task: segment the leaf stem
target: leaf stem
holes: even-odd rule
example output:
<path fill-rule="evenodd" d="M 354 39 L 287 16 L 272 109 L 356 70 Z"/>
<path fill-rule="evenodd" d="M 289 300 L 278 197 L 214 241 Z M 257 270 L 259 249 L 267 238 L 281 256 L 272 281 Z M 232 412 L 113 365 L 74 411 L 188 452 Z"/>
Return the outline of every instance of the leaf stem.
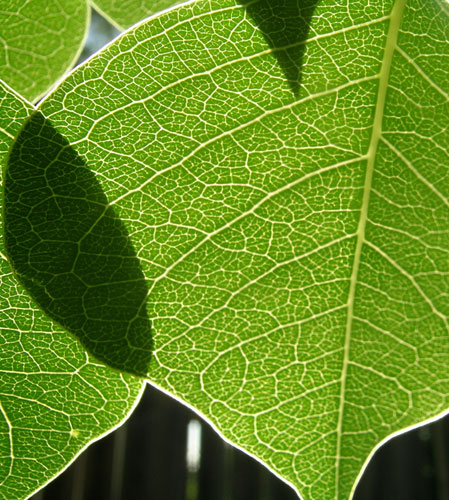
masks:
<path fill-rule="evenodd" d="M 355 294 L 363 245 L 365 240 L 365 233 L 372 181 L 378 144 L 382 134 L 382 124 L 393 57 L 397 42 L 400 25 L 405 6 L 407 0 L 396 0 L 390 15 L 390 22 L 386 39 L 386 43 L 379 78 L 379 83 L 371 136 L 366 158 L 367 160 L 364 190 L 359 223 L 356 235 L 357 239 L 347 305 L 348 309 L 346 326 L 343 363 L 341 377 L 341 385 L 337 429 L 336 461 L 335 474 L 335 499 L 339 500 L 340 473 L 342 453 L 342 438 L 344 419 L 344 410 L 346 394 L 346 383 L 347 373 L 350 356 L 350 343 L 352 330 Z M 350 499 L 353 496 L 357 480 L 352 489 Z"/>

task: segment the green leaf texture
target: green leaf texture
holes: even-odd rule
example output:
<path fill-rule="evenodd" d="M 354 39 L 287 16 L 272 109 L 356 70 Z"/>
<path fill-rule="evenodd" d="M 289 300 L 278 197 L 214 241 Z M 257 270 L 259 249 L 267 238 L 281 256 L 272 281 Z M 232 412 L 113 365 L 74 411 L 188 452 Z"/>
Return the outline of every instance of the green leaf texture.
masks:
<path fill-rule="evenodd" d="M 44 95 L 64 73 L 72 68 L 78 58 L 83 46 L 90 17 L 90 12 L 86 0 L 74 0 L 61 2 L 57 0 L 2 0 L 0 11 L 0 78 L 26 98 L 35 101 Z"/>
<path fill-rule="evenodd" d="M 186 0 L 90 0 L 93 7 L 100 12 L 114 25 L 120 29 L 125 29 L 150 16 L 174 5 L 181 3 Z"/>
<path fill-rule="evenodd" d="M 64 469 L 89 443 L 115 428 L 129 415 L 139 400 L 143 387 L 142 380 L 129 375 L 124 375 L 103 365 L 90 357 L 76 340 L 54 323 L 36 306 L 13 276 L 9 264 L 3 255 L 3 241 L 0 247 L 0 342 L 2 346 L 0 353 L 0 499 L 10 500 L 26 498 Z M 0 81 L 0 166 L 4 165 L 9 147 L 33 108 Z"/>
<path fill-rule="evenodd" d="M 94 175 L 68 143 L 40 113 L 34 113 L 20 131 L 10 151 L 4 185 L 4 196 L 8 202 L 4 213 L 5 235 L 5 249 L 13 269 L 24 286 L 31 291 L 37 303 L 52 318 L 78 337 L 90 352 L 113 367 L 142 375 L 148 372 L 152 346 L 151 325 L 145 311 L 145 303 L 148 292 L 145 278 L 124 226 L 110 206 Z"/>
<path fill-rule="evenodd" d="M 311 1 L 263 0 L 245 6 L 227 1 L 190 3 L 152 19 L 127 33 L 72 74 L 40 107 L 41 114 L 66 138 L 93 173 L 110 205 L 124 225 L 144 271 L 149 292 L 145 313 L 151 318 L 154 346 L 148 379 L 198 410 L 230 441 L 258 458 L 297 489 L 304 500 L 350 499 L 359 475 L 376 446 L 396 432 L 447 412 L 449 405 L 448 363 L 449 227 L 448 149 L 449 41 L 448 3 L 438 0 Z M 17 202 L 7 199 L 7 210 L 17 210 Z"/>

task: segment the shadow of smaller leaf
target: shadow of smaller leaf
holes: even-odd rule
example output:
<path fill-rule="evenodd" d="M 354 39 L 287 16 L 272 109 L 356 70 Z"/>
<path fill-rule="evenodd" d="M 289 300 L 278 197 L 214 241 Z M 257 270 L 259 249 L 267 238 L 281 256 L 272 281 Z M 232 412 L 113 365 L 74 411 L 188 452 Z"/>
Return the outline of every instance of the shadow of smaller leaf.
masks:
<path fill-rule="evenodd" d="M 311 19 L 318 0 L 240 0 L 241 5 L 245 7 L 248 15 L 263 34 L 279 64 L 288 82 L 293 93 L 298 96 L 301 83 L 301 78 L 303 59 L 305 48 L 305 42 L 308 36 Z"/>
<path fill-rule="evenodd" d="M 93 173 L 66 140 L 41 113 L 35 112 L 28 120 L 17 137 L 9 155 L 4 184 L 4 203 L 5 245 L 8 257 L 17 277 L 44 312 L 78 338 L 89 352 L 112 367 L 140 375 L 147 374 L 152 350 L 151 326 L 145 308 L 148 289 L 139 262 L 124 225 L 114 212 Z"/>

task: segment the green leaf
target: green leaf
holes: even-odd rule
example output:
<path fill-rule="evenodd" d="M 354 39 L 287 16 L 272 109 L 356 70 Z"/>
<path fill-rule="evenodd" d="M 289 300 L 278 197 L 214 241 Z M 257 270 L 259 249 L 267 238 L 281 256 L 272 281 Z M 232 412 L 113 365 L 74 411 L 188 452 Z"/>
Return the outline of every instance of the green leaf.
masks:
<path fill-rule="evenodd" d="M 95 9 L 102 13 L 110 22 L 120 29 L 125 29 L 152 15 L 186 0 L 90 0 Z"/>
<path fill-rule="evenodd" d="M 2 41 L 0 48 L 0 78 L 26 98 L 35 102 L 46 93 L 64 73 L 71 69 L 76 61 L 83 47 L 87 32 L 90 16 L 90 12 L 86 0 L 72 0 L 68 2 L 61 2 L 57 0 L 8 0 L 3 2 L 0 11 L 0 37 Z"/>
<path fill-rule="evenodd" d="M 39 306 L 69 331 L 75 334 L 93 355 L 112 366 L 136 374 L 144 375 L 148 372 L 152 344 L 150 323 L 145 311 L 145 305 L 148 289 L 133 247 L 129 242 L 124 225 L 116 216 L 94 176 L 62 135 L 39 113 L 34 113 L 27 121 L 16 138 L 10 152 L 4 182 L 5 207 L 4 214 L 6 254 L 10 256 L 10 263 L 19 280 L 29 290 Z"/>
<path fill-rule="evenodd" d="M 122 374 L 103 365 L 88 355 L 78 342 L 42 313 L 13 276 L 9 264 L 3 255 L 3 242 L 0 246 L 0 342 L 2 346 L 0 355 L 0 498 L 10 500 L 26 498 L 67 467 L 84 448 L 94 440 L 114 429 L 128 417 L 139 400 L 143 387 L 142 379 Z M 0 166 L 4 165 L 8 149 L 28 116 L 32 113 L 33 107 L 0 82 Z"/>
<path fill-rule="evenodd" d="M 441 0 L 402 0 L 293 2 L 293 15 L 303 20 L 296 31 L 291 27 L 292 0 L 275 0 L 245 7 L 226 0 L 218 2 L 195 2 L 167 12 L 130 31 L 70 76 L 40 107 L 40 111 L 69 142 L 94 175 L 108 201 L 126 228 L 149 286 L 147 315 L 152 321 L 154 347 L 148 380 L 199 410 L 227 439 L 254 455 L 296 488 L 304 499 L 350 499 L 356 482 L 372 452 L 392 434 L 448 412 L 449 404 L 448 362 L 449 226 L 448 182 L 449 6 Z M 257 5 L 273 17 L 271 23 L 255 14 Z M 20 211 L 15 198 L 7 201 L 8 210 Z M 18 246 L 12 241 L 8 249 L 13 258 Z M 291 44 L 279 34 L 289 33 Z"/>

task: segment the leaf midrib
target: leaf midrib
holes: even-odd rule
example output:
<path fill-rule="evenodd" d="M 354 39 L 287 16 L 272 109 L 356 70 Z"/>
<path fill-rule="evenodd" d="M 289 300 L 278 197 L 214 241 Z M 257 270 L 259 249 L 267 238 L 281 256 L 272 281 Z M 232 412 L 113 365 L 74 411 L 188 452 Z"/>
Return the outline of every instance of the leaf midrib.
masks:
<path fill-rule="evenodd" d="M 338 414 L 335 476 L 335 500 L 339 500 L 340 470 L 343 419 L 345 400 L 345 395 L 347 372 L 349 361 L 350 344 L 354 314 L 354 301 L 362 250 L 365 239 L 365 231 L 368 214 L 369 202 L 378 144 L 382 134 L 382 126 L 388 85 L 394 52 L 396 48 L 400 25 L 407 0 L 396 0 L 390 15 L 390 23 L 387 34 L 385 48 L 379 78 L 379 83 L 371 136 L 366 157 L 367 162 L 363 196 L 359 224 L 356 234 L 357 240 L 348 296 L 348 309 L 345 335 L 344 354 L 341 378 L 340 402 Z M 350 498 L 353 496 L 357 482 L 355 482 L 351 491 Z"/>

